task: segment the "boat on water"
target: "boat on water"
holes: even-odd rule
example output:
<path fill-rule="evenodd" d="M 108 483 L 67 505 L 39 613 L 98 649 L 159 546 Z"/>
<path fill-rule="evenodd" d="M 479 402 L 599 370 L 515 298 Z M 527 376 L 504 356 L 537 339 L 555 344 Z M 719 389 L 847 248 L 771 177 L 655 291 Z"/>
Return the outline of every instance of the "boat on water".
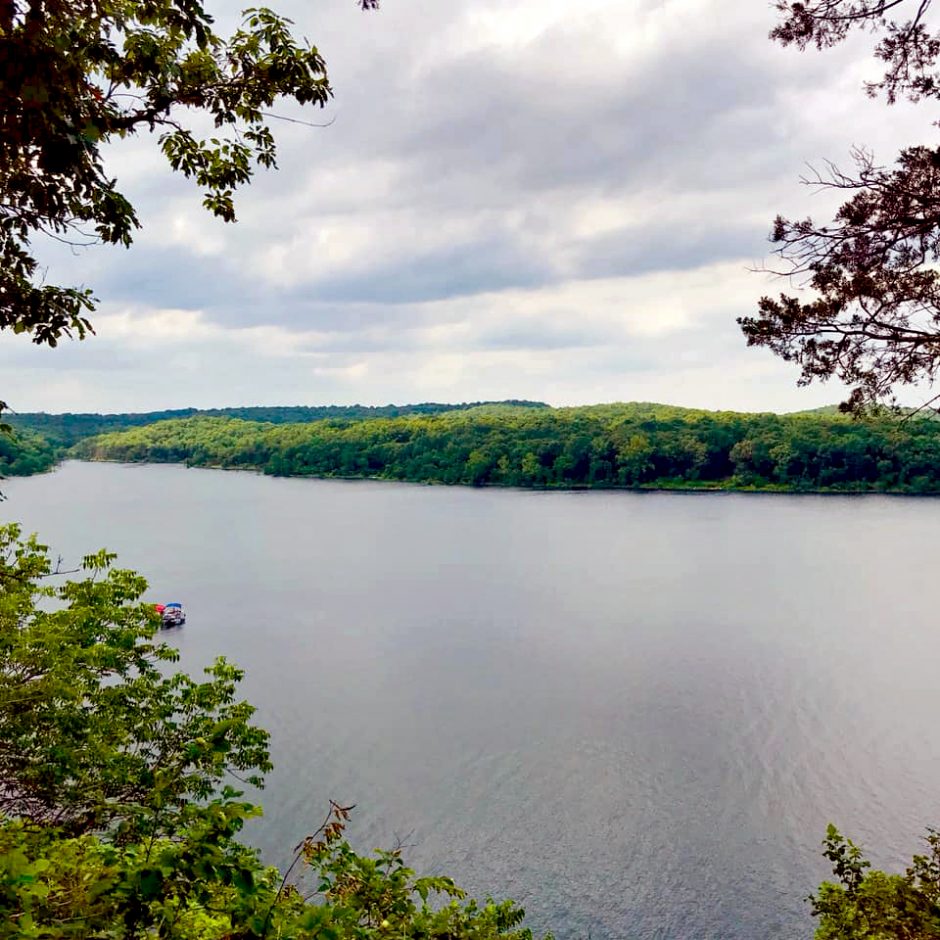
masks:
<path fill-rule="evenodd" d="M 181 603 L 177 602 L 172 602 L 164 605 L 157 605 L 160 613 L 161 617 L 161 626 L 165 628 L 179 626 L 185 624 L 186 620 L 185 612 Z M 162 610 L 159 609 L 162 606 Z"/>

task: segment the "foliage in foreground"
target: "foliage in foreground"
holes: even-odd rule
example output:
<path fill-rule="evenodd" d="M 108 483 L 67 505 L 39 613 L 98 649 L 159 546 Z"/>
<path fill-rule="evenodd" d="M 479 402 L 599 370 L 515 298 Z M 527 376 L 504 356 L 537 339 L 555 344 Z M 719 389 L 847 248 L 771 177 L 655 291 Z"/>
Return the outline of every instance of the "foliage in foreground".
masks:
<path fill-rule="evenodd" d="M 481 407 L 464 411 L 363 421 L 337 420 L 278 425 L 219 418 L 168 421 L 80 442 L 73 452 L 78 457 L 127 461 L 184 462 L 190 465 L 256 469 L 271 474 L 377 478 L 468 485 L 720 488 L 940 493 L 940 422 L 913 419 L 906 422 L 887 419 L 854 422 L 842 416 L 751 414 L 701 411 L 648 404 L 622 404 L 566 408 Z"/>
<path fill-rule="evenodd" d="M 771 237 L 779 258 L 779 273 L 808 292 L 761 298 L 757 315 L 738 319 L 750 345 L 763 346 L 801 368 L 800 384 L 837 378 L 852 389 L 843 408 L 859 413 L 893 397 L 899 385 L 932 385 L 940 369 L 940 155 L 932 126 L 925 144 L 902 149 L 891 166 L 880 165 L 868 149 L 853 149 L 854 170 L 843 171 L 830 162 L 824 171 L 811 172 L 808 184 L 833 191 L 845 199 L 829 221 L 776 218 Z M 868 94 L 888 101 L 928 102 L 931 124 L 940 90 L 940 32 L 931 0 L 774 0 L 781 18 L 770 37 L 785 46 L 825 50 L 844 43 L 859 33 L 874 37 L 874 56 L 883 72 L 881 80 L 865 83 Z"/>
<path fill-rule="evenodd" d="M 39 235 L 75 244 L 105 243 L 129 247 L 140 224 L 135 210 L 104 166 L 104 150 L 111 141 L 139 133 L 159 133 L 158 144 L 171 168 L 194 180 L 203 192 L 203 207 L 225 221 L 235 221 L 234 191 L 251 181 L 255 168 L 276 166 L 276 144 L 271 128 L 272 109 L 284 101 L 323 107 L 332 94 L 324 62 L 316 47 L 293 37 L 290 20 L 265 7 L 245 9 L 239 27 L 225 37 L 200 0 L 61 0 L 55 3 L 0 0 L 0 328 L 30 334 L 35 342 L 55 346 L 62 334 L 83 336 L 92 328 L 87 316 L 96 305 L 91 289 L 48 284 L 31 244 Z M 202 122 L 213 129 L 205 138 L 196 129 Z M 363 8 L 377 6 L 377 0 L 361 1 Z"/>
<path fill-rule="evenodd" d="M 524 913 L 510 902 L 469 901 L 449 878 L 416 878 L 396 850 L 367 857 L 355 853 L 343 836 L 350 809 L 334 803 L 324 824 L 298 847 L 294 863 L 285 875 L 261 862 L 256 852 L 236 839 L 245 820 L 261 812 L 227 781 L 245 780 L 260 784 L 269 765 L 266 734 L 250 723 L 253 708 L 236 697 L 241 672 L 221 658 L 209 668 L 204 682 L 170 671 L 176 651 L 157 641 L 153 609 L 140 601 L 147 583 L 134 572 L 113 568 L 114 557 L 102 551 L 84 559 L 79 580 L 66 580 L 43 547 L 12 525 L 0 527 L 0 938 L 163 938 L 174 940 L 422 938 L 529 940 L 530 933 L 519 926 Z"/>
<path fill-rule="evenodd" d="M 842 835 L 830 824 L 824 844 L 826 857 L 832 864 L 837 881 L 823 883 L 811 900 L 814 916 L 820 920 L 816 940 L 934 940 L 940 936 L 940 833 L 931 831 L 927 834 L 927 854 L 915 856 L 906 872 L 902 875 L 873 870 L 856 845 Z"/>

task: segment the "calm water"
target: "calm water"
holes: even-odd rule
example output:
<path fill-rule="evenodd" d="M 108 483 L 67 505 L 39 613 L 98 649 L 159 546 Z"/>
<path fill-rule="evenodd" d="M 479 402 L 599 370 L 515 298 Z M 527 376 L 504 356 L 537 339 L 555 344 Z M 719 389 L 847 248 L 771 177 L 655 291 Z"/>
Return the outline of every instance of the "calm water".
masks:
<path fill-rule="evenodd" d="M 537 493 L 297 480 L 182 468 L 71 463 L 52 475 L 4 482 L 0 518 L 20 520 L 69 560 L 104 545 L 150 576 L 153 600 L 181 599 L 188 606 L 189 624 L 173 635 L 190 670 L 223 653 L 248 668 L 245 689 L 272 734 L 276 769 L 263 796 L 267 815 L 250 836 L 276 862 L 321 819 L 328 797 L 358 804 L 352 838 L 363 850 L 405 839 L 411 861 L 425 872 L 448 873 L 476 893 L 518 898 L 533 925 L 564 938 L 799 938 L 813 933 L 803 898 L 827 872 L 817 846 L 830 819 L 860 840 L 878 864 L 898 864 L 916 848 L 924 825 L 940 823 L 940 684 L 940 583 L 936 568 L 940 500 L 918 499 L 604 493 Z"/>

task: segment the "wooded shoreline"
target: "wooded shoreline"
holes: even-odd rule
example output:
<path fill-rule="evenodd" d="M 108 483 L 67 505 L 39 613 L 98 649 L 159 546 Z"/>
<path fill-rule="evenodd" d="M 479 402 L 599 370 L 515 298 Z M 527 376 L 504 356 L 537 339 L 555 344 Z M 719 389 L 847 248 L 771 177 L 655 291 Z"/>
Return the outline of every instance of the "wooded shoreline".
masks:
<path fill-rule="evenodd" d="M 288 479 L 355 483 L 380 483 L 428 487 L 447 487 L 454 486 L 511 491 L 545 493 L 565 493 L 614 492 L 648 494 L 707 495 L 814 496 L 855 497 L 886 496 L 900 498 L 930 499 L 940 496 L 940 489 L 934 492 L 920 492 L 880 489 L 821 488 L 817 489 L 787 487 L 783 485 L 750 486 L 711 484 L 696 485 L 692 482 L 669 485 L 648 484 L 632 486 L 613 484 L 539 484 L 525 485 L 490 483 L 477 485 L 462 483 L 448 483 L 432 480 L 421 481 L 378 476 L 300 473 L 275 475 L 254 467 L 230 466 L 219 464 L 190 464 L 182 461 L 130 460 L 102 457 L 81 458 L 68 455 L 65 459 L 85 463 L 100 463 L 124 466 L 175 466 L 191 470 L 211 470 Z M 58 468 L 57 464 L 40 473 L 52 473 Z"/>
<path fill-rule="evenodd" d="M 380 409 L 308 409 L 310 420 L 295 421 L 298 409 L 262 409 L 272 420 L 248 420 L 253 408 L 149 421 L 149 416 L 17 416 L 16 441 L 0 440 L 0 474 L 23 475 L 47 469 L 63 459 L 185 464 L 189 466 L 252 470 L 272 476 L 397 481 L 430 484 L 512 487 L 537 490 L 605 490 L 843 494 L 891 493 L 925 495 L 940 494 L 940 422 L 922 418 L 904 421 L 890 416 L 859 421 L 835 413 L 759 414 L 705 411 L 642 403 L 553 408 L 537 403 L 516 402 L 465 406 L 392 406 Z"/>

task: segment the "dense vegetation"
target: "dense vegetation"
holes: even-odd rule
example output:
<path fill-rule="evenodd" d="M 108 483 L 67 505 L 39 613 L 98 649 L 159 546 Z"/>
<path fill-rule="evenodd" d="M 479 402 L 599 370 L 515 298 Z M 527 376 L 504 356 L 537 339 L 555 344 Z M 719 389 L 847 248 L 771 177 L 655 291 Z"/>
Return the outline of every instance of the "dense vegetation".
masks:
<path fill-rule="evenodd" d="M 25 430 L 12 433 L 0 431 L 0 475 L 17 476 L 25 476 L 46 471 L 55 465 L 59 451 L 53 443 L 43 436 L 34 432 Z"/>
<path fill-rule="evenodd" d="M 544 403 L 514 400 L 500 403 L 469 403 L 453 404 L 429 402 L 405 405 L 363 406 L 265 406 L 200 409 L 191 408 L 139 413 L 100 414 L 96 413 L 3 413 L 3 421 L 14 433 L 0 433 L 0 476 L 28 475 L 48 470 L 78 442 L 86 438 L 111 432 L 150 425 L 160 421 L 196 417 L 229 417 L 272 424 L 303 423 L 324 420 L 362 420 L 409 415 L 426 415 L 473 408 L 485 404 L 505 404 L 523 408 L 548 408 Z"/>
<path fill-rule="evenodd" d="M 486 406 L 441 413 L 369 420 L 330 419 L 304 424 L 282 424 L 204 417 L 164 421 L 79 442 L 72 453 L 83 458 L 129 461 L 184 462 L 190 465 L 256 469 L 274 475 L 362 477 L 472 485 L 724 488 L 940 493 L 940 424 L 934 421 L 881 419 L 858 422 L 836 415 L 781 415 L 699 411 L 649 404 L 629 404 L 556 409 Z"/>
<path fill-rule="evenodd" d="M 925 854 L 915 855 L 904 874 L 893 874 L 873 869 L 859 848 L 830 825 L 824 842 L 824 855 L 831 863 L 835 881 L 823 883 L 816 894 L 808 899 L 819 924 L 815 936 L 817 940 L 935 940 L 940 937 L 940 833 L 928 829 Z"/>
<path fill-rule="evenodd" d="M 509 902 L 470 902 L 448 877 L 417 878 L 394 849 L 367 857 L 355 853 L 343 835 L 350 808 L 333 803 L 321 827 L 298 846 L 294 865 L 285 874 L 262 864 L 256 852 L 236 839 L 244 821 L 261 812 L 230 785 L 233 780 L 258 784 L 269 767 L 266 732 L 251 723 L 253 708 L 236 695 L 241 672 L 221 658 L 208 668 L 202 682 L 171 669 L 177 652 L 157 640 L 154 608 L 142 601 L 147 582 L 134 572 L 113 568 L 114 557 L 103 551 L 85 558 L 78 581 L 58 575 L 46 548 L 11 526 L 0 526 L 0 938 L 219 940 L 399 940 L 528 940 L 529 932 L 519 927 L 523 912 Z"/>

